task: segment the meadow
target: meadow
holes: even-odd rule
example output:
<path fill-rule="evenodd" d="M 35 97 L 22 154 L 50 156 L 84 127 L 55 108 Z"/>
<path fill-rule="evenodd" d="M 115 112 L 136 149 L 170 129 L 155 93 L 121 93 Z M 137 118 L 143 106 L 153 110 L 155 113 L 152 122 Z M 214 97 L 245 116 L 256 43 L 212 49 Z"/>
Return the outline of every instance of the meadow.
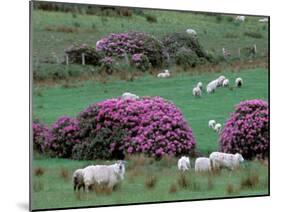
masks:
<path fill-rule="evenodd" d="M 74 117 L 89 105 L 111 98 L 116 98 L 128 91 L 141 96 L 160 96 L 174 103 L 182 112 L 193 132 L 196 142 L 196 153 L 207 156 L 210 152 L 218 150 L 218 134 L 208 127 L 208 122 L 211 118 L 223 124 L 234 110 L 234 106 L 244 100 L 261 99 L 268 101 L 269 95 L 268 87 L 269 75 L 267 62 L 268 46 L 268 28 L 267 24 L 258 23 L 259 17 L 248 17 L 244 23 L 235 23 L 232 16 L 220 16 L 169 11 L 145 11 L 146 15 L 156 17 L 157 21 L 151 22 L 147 21 L 146 16 L 133 13 L 131 17 L 107 16 L 34 10 L 32 15 L 33 27 L 33 74 L 40 72 L 41 80 L 33 79 L 32 100 L 32 119 L 39 119 L 50 126 L 61 116 L 65 115 Z M 177 158 L 164 157 L 161 161 L 139 155 L 127 157 L 125 180 L 115 191 L 102 193 L 73 193 L 72 178 L 73 171 L 91 164 L 111 164 L 116 161 L 80 161 L 67 159 L 51 158 L 35 153 L 32 162 L 32 208 L 37 209 L 139 203 L 165 201 L 260 195 L 267 195 L 269 191 L 268 182 L 268 175 L 269 169 L 267 161 L 245 161 L 240 169 L 233 171 L 224 169 L 218 172 L 199 174 L 192 170 L 182 175 L 176 168 Z M 242 58 L 236 65 L 226 61 L 216 66 L 207 65 L 186 70 L 176 66 L 169 67 L 171 78 L 161 79 L 156 78 L 157 69 L 142 73 L 116 73 L 107 76 L 97 73 L 96 67 L 70 64 L 68 66 L 61 64 L 64 56 L 64 49 L 75 43 L 86 43 L 94 47 L 99 39 L 111 33 L 134 31 L 140 31 L 149 33 L 159 38 L 170 32 L 186 31 L 186 28 L 193 28 L 197 31 L 200 43 L 206 49 L 220 56 L 222 47 L 227 48 L 236 58 L 238 48 L 247 47 L 256 44 L 258 51 L 257 58 Z M 218 88 L 213 94 L 207 94 L 205 90 L 207 83 L 221 75 L 226 76 L 230 81 L 230 88 Z M 199 81 L 203 82 L 204 88 L 202 97 L 192 97 L 192 89 Z M 234 83 L 236 77 L 243 77 L 244 85 L 240 88 L 235 88 Z M 191 163 L 193 168 L 195 158 L 191 158 Z M 47 79 L 48 74 L 55 77 Z M 252 65 L 245 66 L 245 62 Z"/>

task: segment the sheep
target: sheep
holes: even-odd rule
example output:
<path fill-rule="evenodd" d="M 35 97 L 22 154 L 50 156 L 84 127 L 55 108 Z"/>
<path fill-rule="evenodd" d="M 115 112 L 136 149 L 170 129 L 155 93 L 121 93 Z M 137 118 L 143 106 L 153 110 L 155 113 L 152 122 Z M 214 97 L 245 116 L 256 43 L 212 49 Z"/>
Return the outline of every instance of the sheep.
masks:
<path fill-rule="evenodd" d="M 83 175 L 83 169 L 77 169 L 73 174 L 73 182 L 74 186 L 74 190 L 75 192 L 77 188 L 77 191 L 80 191 L 81 186 L 85 192 L 85 187 Z"/>
<path fill-rule="evenodd" d="M 207 85 L 206 89 L 207 91 L 207 93 L 209 93 L 215 92 L 216 87 L 217 89 L 218 84 L 218 80 L 217 79 L 212 81 Z"/>
<path fill-rule="evenodd" d="M 244 22 L 246 18 L 245 16 L 238 16 L 234 19 L 239 22 Z"/>
<path fill-rule="evenodd" d="M 221 131 L 222 125 L 219 123 L 217 123 L 214 128 L 214 130 L 218 133 Z"/>
<path fill-rule="evenodd" d="M 192 92 L 193 96 L 197 96 L 201 97 L 201 89 L 199 87 L 195 87 L 195 89 L 194 87 Z"/>
<path fill-rule="evenodd" d="M 210 126 L 208 127 L 214 129 L 215 125 L 216 125 L 216 121 L 214 120 L 209 120 L 208 126 Z"/>
<path fill-rule="evenodd" d="M 100 185 L 105 186 L 109 189 L 112 189 L 124 179 L 125 170 L 125 166 L 124 161 L 120 161 L 112 165 L 98 165 L 86 167 L 83 172 L 84 183 L 86 188 L 87 193 L 88 192 L 91 185 Z"/>
<path fill-rule="evenodd" d="M 200 157 L 196 159 L 195 164 L 195 172 L 202 172 L 211 171 L 211 163 L 209 158 L 204 157 Z"/>
<path fill-rule="evenodd" d="M 198 82 L 196 87 L 199 87 L 202 92 L 203 86 L 202 82 Z"/>
<path fill-rule="evenodd" d="M 159 78 L 165 78 L 170 77 L 170 73 L 169 70 L 164 70 L 164 72 L 158 73 L 157 76 Z"/>
<path fill-rule="evenodd" d="M 228 79 L 224 79 L 222 85 L 224 87 L 228 87 L 229 85 L 229 80 Z"/>
<path fill-rule="evenodd" d="M 223 81 L 227 78 L 225 76 L 221 75 L 221 76 L 217 78 L 217 86 L 219 87 L 223 85 Z"/>
<path fill-rule="evenodd" d="M 261 23 L 265 23 L 268 22 L 268 18 L 264 18 L 257 20 Z"/>
<path fill-rule="evenodd" d="M 122 94 L 122 99 L 125 100 L 131 99 L 135 100 L 139 99 L 139 96 L 136 95 L 128 92 L 126 92 Z"/>
<path fill-rule="evenodd" d="M 243 156 L 242 155 L 238 153 L 234 154 L 231 154 L 219 152 L 212 152 L 209 157 L 211 162 L 212 169 L 227 168 L 231 169 L 229 170 L 234 170 L 234 169 L 239 167 L 240 165 L 244 160 Z"/>
<path fill-rule="evenodd" d="M 198 37 L 197 36 L 197 32 L 193 29 L 188 29 L 187 28 L 186 33 L 194 38 Z"/>
<path fill-rule="evenodd" d="M 242 78 L 238 77 L 237 79 L 236 77 L 235 83 L 237 87 L 242 87 L 243 83 L 243 82 Z"/>
<path fill-rule="evenodd" d="M 189 157 L 183 156 L 178 160 L 178 170 L 185 172 L 183 171 L 187 171 L 191 168 L 190 163 Z"/>

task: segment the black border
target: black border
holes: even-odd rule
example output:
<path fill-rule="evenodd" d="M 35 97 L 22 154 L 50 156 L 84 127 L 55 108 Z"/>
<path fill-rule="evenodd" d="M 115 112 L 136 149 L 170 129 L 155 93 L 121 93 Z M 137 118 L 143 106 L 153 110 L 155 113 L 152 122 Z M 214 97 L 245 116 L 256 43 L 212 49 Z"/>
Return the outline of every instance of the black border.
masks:
<path fill-rule="evenodd" d="M 261 17 L 268 18 L 268 94 L 269 116 L 269 145 L 270 147 L 271 142 L 270 137 L 270 16 L 268 15 L 237 14 L 237 13 L 212 12 L 200 11 L 185 10 L 167 9 L 155 8 L 139 7 L 135 7 L 122 5 L 106 5 L 86 3 L 61 2 L 51 1 L 29 0 L 29 5 L 29 211 L 50 211 L 57 210 L 80 209 L 92 208 L 109 207 L 124 206 L 143 205 L 154 204 L 169 203 L 201 201 L 212 200 L 235 199 L 245 198 L 266 197 L 270 197 L 270 148 L 269 148 L 268 167 L 268 194 L 258 195 L 251 195 L 228 197 L 218 197 L 198 199 L 161 201 L 147 202 L 133 203 L 101 205 L 93 206 L 66 207 L 58 208 L 32 209 L 32 164 L 33 158 L 32 125 L 32 95 L 33 81 L 32 58 L 32 31 L 33 29 L 32 20 L 33 2 L 41 2 L 56 3 L 78 5 L 90 5 L 99 7 L 103 7 L 132 8 L 153 10 L 162 11 L 186 12 L 197 13 L 213 14 L 230 15 L 243 15 L 253 17 Z"/>

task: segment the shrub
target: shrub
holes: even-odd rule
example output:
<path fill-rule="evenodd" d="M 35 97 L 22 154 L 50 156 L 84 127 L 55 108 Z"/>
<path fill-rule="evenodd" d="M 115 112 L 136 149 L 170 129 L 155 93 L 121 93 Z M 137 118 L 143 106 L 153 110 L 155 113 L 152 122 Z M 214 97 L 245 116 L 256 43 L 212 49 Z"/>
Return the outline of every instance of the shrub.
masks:
<path fill-rule="evenodd" d="M 195 52 L 194 52 L 190 49 L 186 49 L 185 47 L 181 47 L 177 53 L 176 53 L 175 57 L 175 61 L 177 65 L 180 65 L 194 67 L 199 63 L 200 63 L 200 61 Z"/>
<path fill-rule="evenodd" d="M 53 124 L 51 129 L 52 137 L 49 148 L 50 154 L 50 155 L 55 157 L 70 158 L 72 153 L 72 149 L 75 144 L 80 143 L 79 130 L 80 130 L 78 121 L 77 119 L 65 116 L 62 116 Z"/>
<path fill-rule="evenodd" d="M 136 67 L 138 69 L 142 71 L 146 71 L 146 70 L 150 69 L 151 65 L 151 62 L 150 64 L 148 57 L 146 55 L 139 53 L 141 54 L 133 54 L 131 60 L 132 65 Z"/>
<path fill-rule="evenodd" d="M 110 74 L 112 73 L 114 68 L 113 67 L 115 63 L 115 60 L 111 57 L 106 56 L 106 58 L 105 56 L 102 60 L 101 58 L 101 69 L 106 71 L 106 73 Z"/>
<path fill-rule="evenodd" d="M 157 17 L 153 15 L 149 14 L 146 14 L 145 17 L 148 22 L 153 23 L 157 23 Z"/>
<path fill-rule="evenodd" d="M 84 53 L 85 57 L 85 64 L 95 65 L 99 65 L 100 55 L 96 52 L 95 48 L 90 47 L 86 44 L 74 44 L 65 49 L 64 52 L 68 55 L 69 59 L 69 63 L 73 63 L 82 64 L 82 53 Z"/>
<path fill-rule="evenodd" d="M 111 139 L 109 148 L 111 153 L 116 151 L 124 154 L 143 153 L 158 158 L 164 156 L 165 154 L 178 156 L 184 154 L 193 153 L 195 146 L 195 140 L 193 136 L 192 131 L 188 125 L 179 109 L 173 104 L 159 97 L 146 97 L 138 100 L 109 99 L 99 103 L 90 106 L 79 114 L 78 118 L 80 123 L 81 135 L 84 139 L 96 136 L 97 132 L 104 128 L 112 130 L 118 128 L 125 130 L 126 135 L 120 142 L 116 143 L 116 141 Z"/>
<path fill-rule="evenodd" d="M 238 152 L 242 154 L 244 158 L 249 159 L 256 157 L 261 158 L 268 157 L 269 141 L 269 136 L 268 103 L 259 99 L 254 100 L 250 100 L 242 102 L 235 106 L 235 110 L 232 114 L 230 118 L 226 123 L 220 136 L 219 140 L 220 146 L 220 150 L 224 152 L 234 153 Z"/>
<path fill-rule="evenodd" d="M 131 55 L 141 53 L 147 57 L 152 66 L 161 66 L 164 61 L 164 48 L 162 44 L 159 40 L 152 36 L 145 33 L 139 32 L 129 32 L 127 33 L 111 34 L 103 38 L 97 42 L 96 48 L 97 52 L 101 52 L 107 56 L 116 56 L 120 58 L 124 58 L 126 54 Z"/>
<path fill-rule="evenodd" d="M 46 153 L 47 149 L 48 150 L 50 139 L 51 141 L 51 134 L 49 129 L 48 126 L 40 122 L 34 122 L 32 123 L 33 135 L 33 150 L 37 151 L 40 153 Z"/>
<path fill-rule="evenodd" d="M 211 60 L 210 59 L 203 49 L 199 43 L 198 39 L 191 36 L 184 32 L 182 33 L 172 33 L 165 36 L 162 41 L 164 46 L 165 46 L 170 58 L 173 59 L 175 59 L 180 48 L 185 49 L 191 52 L 194 52 L 191 54 L 195 56 L 198 58 L 206 58 L 207 60 Z"/>
<path fill-rule="evenodd" d="M 250 37 L 258 39 L 261 39 L 263 37 L 261 33 L 257 32 L 250 31 L 246 31 L 245 33 L 244 31 L 244 35 Z"/>

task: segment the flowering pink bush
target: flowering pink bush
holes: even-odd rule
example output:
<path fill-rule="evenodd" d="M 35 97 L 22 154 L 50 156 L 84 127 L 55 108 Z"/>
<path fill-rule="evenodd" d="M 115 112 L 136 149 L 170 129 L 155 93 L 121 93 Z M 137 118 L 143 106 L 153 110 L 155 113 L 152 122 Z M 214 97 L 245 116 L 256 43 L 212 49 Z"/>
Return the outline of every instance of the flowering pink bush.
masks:
<path fill-rule="evenodd" d="M 61 117 L 53 124 L 51 128 L 52 138 L 50 142 L 49 149 L 51 156 L 67 158 L 71 157 L 72 151 L 73 146 L 81 142 L 79 134 L 79 129 L 80 131 L 78 120 L 74 118 L 73 118 L 65 116 Z"/>
<path fill-rule="evenodd" d="M 49 129 L 48 126 L 40 122 L 35 123 L 35 122 L 32 123 L 33 135 L 33 150 L 37 151 L 41 153 L 45 153 L 48 149 L 49 144 L 51 139 L 51 134 Z"/>
<path fill-rule="evenodd" d="M 81 135 L 85 138 L 93 136 L 98 133 L 101 129 L 117 129 L 121 128 L 126 132 L 126 136 L 120 142 L 111 142 L 107 148 L 112 152 L 122 151 L 124 154 L 143 153 L 158 158 L 166 154 L 173 155 L 180 155 L 192 153 L 195 147 L 195 140 L 193 136 L 192 131 L 185 120 L 180 110 L 173 104 L 159 97 L 146 97 L 138 100 L 109 99 L 92 105 L 80 113 L 78 117 L 80 123 Z"/>
<path fill-rule="evenodd" d="M 242 102 L 236 106 L 234 112 L 226 123 L 221 134 L 219 139 L 221 151 L 233 153 L 240 152 L 244 158 L 249 159 L 256 157 L 261 158 L 268 157 L 269 143 L 269 124 L 268 103 L 259 99 L 254 100 L 250 100 Z"/>
<path fill-rule="evenodd" d="M 161 66 L 164 61 L 164 48 L 161 42 L 157 39 L 145 33 L 139 32 L 128 32 L 124 33 L 115 34 L 113 33 L 103 38 L 97 42 L 96 47 L 97 52 L 103 53 L 108 56 L 116 56 L 120 58 L 124 57 L 126 54 L 131 55 L 143 53 L 148 58 L 150 63 L 154 66 Z"/>
<path fill-rule="evenodd" d="M 151 67 L 151 62 L 150 64 L 149 60 L 146 55 L 139 53 L 135 54 L 133 54 L 131 60 L 131 64 L 135 66 L 138 69 L 142 71 L 146 71 L 147 70 Z"/>

